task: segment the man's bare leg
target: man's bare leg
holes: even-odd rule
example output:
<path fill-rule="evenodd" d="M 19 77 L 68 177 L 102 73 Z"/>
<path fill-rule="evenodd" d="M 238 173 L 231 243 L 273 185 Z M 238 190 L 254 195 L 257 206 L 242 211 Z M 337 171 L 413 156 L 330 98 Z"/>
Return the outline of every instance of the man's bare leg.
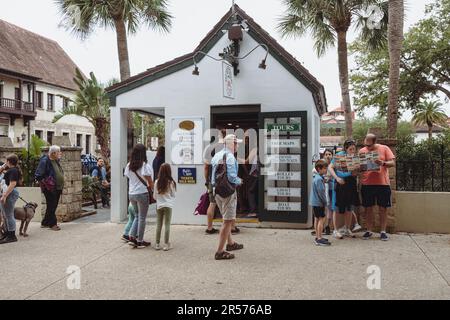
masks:
<path fill-rule="evenodd" d="M 372 232 L 373 226 L 373 207 L 367 207 L 365 208 L 366 220 L 366 225 L 367 231 Z"/>
<path fill-rule="evenodd" d="M 224 220 L 221 229 L 219 236 L 219 244 L 217 252 L 220 253 L 224 251 L 224 248 L 227 241 L 232 243 L 231 234 L 231 230 L 233 222 L 233 220 Z"/>
<path fill-rule="evenodd" d="M 212 230 L 213 228 L 213 222 L 216 205 L 215 203 L 210 203 L 210 204 L 207 211 L 207 220 L 208 230 Z"/>
<path fill-rule="evenodd" d="M 380 225 L 381 230 L 379 231 L 386 232 L 387 224 L 387 208 L 379 207 Z"/>

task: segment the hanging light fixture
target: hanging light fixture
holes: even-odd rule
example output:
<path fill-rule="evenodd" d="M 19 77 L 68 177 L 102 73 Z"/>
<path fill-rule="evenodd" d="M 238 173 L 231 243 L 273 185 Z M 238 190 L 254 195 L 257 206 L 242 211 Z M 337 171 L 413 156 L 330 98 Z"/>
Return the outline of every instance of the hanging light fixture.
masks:
<path fill-rule="evenodd" d="M 193 57 L 194 65 L 193 75 L 199 76 L 199 69 L 197 64 L 196 57 L 201 54 L 216 61 L 228 61 L 233 67 L 235 76 L 239 75 L 239 61 L 244 59 L 254 52 L 257 48 L 261 47 L 266 50 L 266 55 L 259 65 L 258 68 L 265 70 L 267 67 L 266 63 L 269 52 L 269 47 L 265 44 L 259 44 L 242 57 L 239 57 L 240 51 L 240 43 L 243 39 L 243 30 L 248 32 L 250 28 L 246 20 L 241 20 L 239 19 L 234 0 L 232 2 L 231 27 L 227 30 L 221 30 L 225 33 L 228 32 L 228 39 L 232 42 L 229 46 L 223 49 L 223 52 L 219 53 L 220 58 L 213 57 L 202 51 L 196 52 Z"/>

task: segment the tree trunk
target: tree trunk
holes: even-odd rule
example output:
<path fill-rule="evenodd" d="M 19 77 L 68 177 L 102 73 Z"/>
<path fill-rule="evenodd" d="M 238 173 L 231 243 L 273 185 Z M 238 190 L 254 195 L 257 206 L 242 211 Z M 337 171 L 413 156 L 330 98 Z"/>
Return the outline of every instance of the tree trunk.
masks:
<path fill-rule="evenodd" d="M 109 144 L 110 138 L 109 134 L 108 121 L 106 118 L 98 118 L 96 119 L 95 120 L 95 132 L 97 139 L 97 141 L 100 146 L 100 150 L 102 155 L 105 159 L 109 159 L 110 157 L 110 148 Z"/>
<path fill-rule="evenodd" d="M 114 20 L 116 31 L 118 51 L 120 69 L 120 73 L 121 81 L 127 80 L 131 75 L 130 70 L 130 66 L 128 50 L 126 25 L 122 17 L 118 16 Z M 133 131 L 132 116 L 131 112 L 127 112 L 127 146 L 128 154 L 130 154 L 133 147 Z"/>
<path fill-rule="evenodd" d="M 127 33 L 125 23 L 122 18 L 118 18 L 114 20 L 116 32 L 118 52 L 120 72 L 121 81 L 127 80 L 130 76 L 130 66 L 128 50 L 127 37 Z"/>
<path fill-rule="evenodd" d="M 387 118 L 388 137 L 392 139 L 396 137 L 398 118 L 398 107 L 400 80 L 400 63 L 403 40 L 404 14 L 404 0 L 389 0 L 388 34 L 389 52 L 390 65 L 389 70 L 388 120 Z"/>
<path fill-rule="evenodd" d="M 348 59 L 348 52 L 347 43 L 346 39 L 347 31 L 337 31 L 338 39 L 338 56 L 339 76 L 341 91 L 342 101 L 344 109 L 345 114 L 346 130 L 346 134 L 347 138 L 351 138 L 353 134 L 352 129 L 352 123 L 353 121 L 349 90 L 349 82 Z"/>
<path fill-rule="evenodd" d="M 428 123 L 428 131 L 429 141 L 431 142 L 433 135 L 432 137 L 433 130 L 432 132 L 433 126 L 432 124 L 431 127 Z"/>

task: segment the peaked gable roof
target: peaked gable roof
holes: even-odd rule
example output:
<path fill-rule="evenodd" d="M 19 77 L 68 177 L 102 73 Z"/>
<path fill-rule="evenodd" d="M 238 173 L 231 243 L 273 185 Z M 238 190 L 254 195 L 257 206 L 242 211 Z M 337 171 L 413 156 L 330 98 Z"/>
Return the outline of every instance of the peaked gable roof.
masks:
<path fill-rule="evenodd" d="M 0 70 L 6 73 L 22 75 L 37 81 L 75 91 L 77 87 L 73 80 L 77 66 L 60 46 L 58 43 L 42 36 L 9 23 L 0 19 Z"/>
<path fill-rule="evenodd" d="M 193 58 L 197 51 L 203 51 L 207 52 L 222 38 L 223 34 L 222 30 L 229 29 L 232 23 L 233 13 L 231 8 L 192 52 L 174 59 L 163 64 L 153 67 L 126 80 L 116 84 L 106 89 L 110 97 L 112 105 L 115 105 L 115 100 L 117 96 L 131 90 L 175 72 L 193 65 Z M 269 48 L 269 54 L 279 62 L 293 75 L 312 92 L 313 96 L 319 115 L 321 115 L 327 111 L 327 106 L 325 92 L 323 85 L 298 61 L 288 52 L 244 11 L 237 5 L 235 5 L 237 15 L 240 19 L 245 20 L 249 28 L 248 34 L 258 42 L 266 44 Z M 196 58 L 198 64 L 204 57 L 203 55 Z"/>

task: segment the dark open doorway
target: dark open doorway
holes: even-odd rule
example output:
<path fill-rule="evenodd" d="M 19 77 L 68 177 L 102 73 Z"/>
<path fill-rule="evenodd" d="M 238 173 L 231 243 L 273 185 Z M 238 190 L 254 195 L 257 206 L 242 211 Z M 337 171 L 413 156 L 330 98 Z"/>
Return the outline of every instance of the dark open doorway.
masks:
<path fill-rule="evenodd" d="M 250 129 L 254 129 L 258 133 L 259 123 L 260 105 L 246 105 L 244 106 L 215 106 L 211 107 L 211 128 L 218 129 L 235 130 L 242 129 L 244 132 Z M 243 186 L 237 189 L 238 202 L 237 209 L 237 217 L 240 222 L 258 222 L 258 179 L 251 174 L 252 170 L 252 166 L 249 162 L 248 164 L 240 163 L 238 175 L 244 182 Z M 249 153 L 249 149 L 248 144 L 245 144 L 245 158 L 248 159 Z M 220 213 L 216 207 L 216 218 L 221 219 Z"/>

